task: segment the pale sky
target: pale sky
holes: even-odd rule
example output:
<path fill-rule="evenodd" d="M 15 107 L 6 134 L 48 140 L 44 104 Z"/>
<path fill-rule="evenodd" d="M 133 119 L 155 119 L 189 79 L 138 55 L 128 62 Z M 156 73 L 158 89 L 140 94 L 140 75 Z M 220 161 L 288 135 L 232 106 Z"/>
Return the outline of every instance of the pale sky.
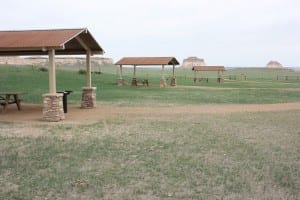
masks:
<path fill-rule="evenodd" d="M 106 0 L 86 0 L 80 1 L 76 0 L 10 0 L 1 2 L 0 21 L 0 30 L 7 30 L 73 28 L 88 28 L 94 37 L 105 50 L 104 57 L 110 57 L 116 61 L 122 57 L 129 56 L 175 56 L 181 64 L 183 59 L 189 56 L 196 56 L 204 59 L 208 65 L 243 66 L 264 66 L 271 60 L 277 60 L 286 67 L 300 66 L 300 0 Z"/>

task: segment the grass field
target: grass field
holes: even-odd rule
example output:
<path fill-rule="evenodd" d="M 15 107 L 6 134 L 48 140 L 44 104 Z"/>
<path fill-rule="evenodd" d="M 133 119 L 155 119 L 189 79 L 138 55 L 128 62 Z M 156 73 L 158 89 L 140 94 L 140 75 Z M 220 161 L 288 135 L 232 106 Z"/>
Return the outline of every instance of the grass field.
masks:
<path fill-rule="evenodd" d="M 185 70 L 181 69 L 177 70 L 177 82 L 178 86 L 174 88 L 169 87 L 164 89 L 159 88 L 160 73 L 160 69 L 138 69 L 137 72 L 138 79 L 149 79 L 150 87 L 134 87 L 128 86 L 122 87 L 118 87 L 116 83 L 118 78 L 115 67 L 111 66 L 103 66 L 101 69 L 102 75 L 93 74 L 92 81 L 92 85 L 97 87 L 97 101 L 112 102 L 122 104 L 159 103 L 184 104 L 213 103 L 270 103 L 293 102 L 300 100 L 300 81 L 295 77 L 300 76 L 300 72 L 293 72 L 289 70 L 248 69 L 233 69 L 225 71 L 225 78 L 229 76 L 236 76 L 238 80 L 230 80 L 226 79 L 224 83 L 220 84 L 216 82 L 216 73 L 203 73 L 201 77 L 209 78 L 208 84 L 206 81 L 194 84 L 193 79 L 193 72 L 190 70 Z M 0 91 L 22 91 L 28 93 L 24 97 L 24 102 L 38 103 L 42 103 L 42 94 L 48 93 L 48 73 L 40 71 L 31 67 L 7 66 L 0 66 Z M 78 74 L 77 68 L 74 70 L 57 69 L 57 91 L 70 90 L 75 91 L 68 98 L 70 103 L 78 103 L 81 99 L 81 89 L 85 84 L 85 76 Z M 129 85 L 132 75 L 132 69 L 124 69 L 124 76 Z M 290 76 L 290 80 L 276 80 L 278 76 Z M 243 81 L 239 79 L 241 73 L 247 75 L 247 80 Z M 167 79 L 171 74 L 171 70 L 167 70 L 166 75 Z"/>
<path fill-rule="evenodd" d="M 203 114 L 145 113 L 107 117 L 92 124 L 26 123 L 0 122 L 0 199 L 165 199 L 300 199 L 300 112 L 299 108 L 291 111 L 210 113 Z M 245 104 L 295 102 L 300 102 L 300 80 L 277 80 L 276 76 L 298 76 L 299 72 L 284 70 L 246 69 L 234 69 L 226 71 L 225 76 L 247 74 L 247 80 L 226 80 L 222 85 L 215 82 L 213 73 L 202 74 L 210 81 L 194 85 L 192 78 L 194 73 L 184 70 L 177 70 L 178 87 L 162 89 L 158 86 L 159 70 L 139 70 L 140 78 L 147 77 L 150 81 L 150 87 L 117 87 L 116 82 L 117 76 L 114 68 L 103 66 L 101 75 L 93 75 L 93 85 L 97 86 L 97 100 L 102 104 L 111 104 L 115 106 L 167 106 L 175 110 L 177 106 L 204 104 Z M 1 66 L 0 71 L 0 91 L 24 91 L 28 93 L 24 98 L 25 103 L 42 103 L 41 95 L 48 91 L 48 74 L 28 67 L 13 67 Z M 77 70 L 57 70 L 57 84 L 58 90 L 70 89 L 75 91 L 68 97 L 71 103 L 80 103 L 81 89 L 85 82 L 85 76 L 77 74 Z M 125 77 L 129 82 L 131 70 L 125 69 Z"/>

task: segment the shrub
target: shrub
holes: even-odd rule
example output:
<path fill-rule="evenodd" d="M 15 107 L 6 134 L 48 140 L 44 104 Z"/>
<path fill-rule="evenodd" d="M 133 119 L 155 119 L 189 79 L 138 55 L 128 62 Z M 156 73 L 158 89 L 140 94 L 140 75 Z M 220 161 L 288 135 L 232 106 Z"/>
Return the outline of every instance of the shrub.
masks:
<path fill-rule="evenodd" d="M 86 70 L 82 69 L 81 69 L 77 72 L 80 74 L 86 74 Z"/>
<path fill-rule="evenodd" d="M 42 67 L 41 68 L 40 66 L 39 71 L 44 72 L 48 72 L 48 68 Z"/>

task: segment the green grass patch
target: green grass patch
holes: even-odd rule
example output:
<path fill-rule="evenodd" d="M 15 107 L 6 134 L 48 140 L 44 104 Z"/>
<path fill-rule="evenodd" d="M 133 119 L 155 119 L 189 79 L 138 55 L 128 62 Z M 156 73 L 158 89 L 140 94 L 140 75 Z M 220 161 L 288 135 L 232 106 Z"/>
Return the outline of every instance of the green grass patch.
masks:
<path fill-rule="evenodd" d="M 178 69 L 176 74 L 178 86 L 174 88 L 170 87 L 164 88 L 159 88 L 160 74 L 160 69 L 138 69 L 137 75 L 139 79 L 149 79 L 150 87 L 132 87 L 130 86 L 120 87 L 116 84 L 118 77 L 117 72 L 117 68 L 113 66 L 103 66 L 101 69 L 101 74 L 93 74 L 92 77 L 93 86 L 97 86 L 97 101 L 110 102 L 129 105 L 134 104 L 155 104 L 159 103 L 184 104 L 215 103 L 270 103 L 295 102 L 300 100 L 300 80 L 276 80 L 276 76 L 299 76 L 300 73 L 287 70 L 253 69 L 230 69 L 225 72 L 225 78 L 229 75 L 249 74 L 247 80 L 230 80 L 226 79 L 222 84 L 216 83 L 216 73 L 211 72 L 201 73 L 202 78 L 208 77 L 210 81 L 193 82 L 193 72 L 190 70 Z M 48 92 L 48 72 L 36 70 L 29 66 L 0 66 L 0 91 L 20 91 L 28 93 L 22 97 L 24 102 L 33 103 L 42 103 L 42 95 Z M 74 91 L 68 98 L 68 103 L 79 103 L 81 100 L 82 88 L 85 84 L 85 75 L 79 74 L 76 67 L 76 70 L 59 69 L 56 71 L 57 91 L 71 90 Z M 132 75 L 132 69 L 124 68 L 124 76 L 129 86 Z M 171 70 L 166 70 L 166 77 L 168 81 L 170 85 Z"/>

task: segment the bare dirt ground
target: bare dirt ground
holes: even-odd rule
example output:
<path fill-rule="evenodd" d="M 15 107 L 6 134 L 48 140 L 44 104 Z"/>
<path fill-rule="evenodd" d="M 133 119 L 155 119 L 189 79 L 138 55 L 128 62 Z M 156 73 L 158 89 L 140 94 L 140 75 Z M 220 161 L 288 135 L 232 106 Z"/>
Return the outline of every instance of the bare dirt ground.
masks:
<path fill-rule="evenodd" d="M 155 115 L 160 116 L 164 115 L 189 114 L 212 114 L 217 113 L 222 114 L 240 112 L 262 112 L 277 111 L 300 110 L 300 102 L 296 102 L 292 103 L 266 104 L 212 104 L 190 105 L 178 105 L 156 106 L 147 106 L 143 107 L 133 106 L 125 106 L 98 104 L 96 108 L 90 109 L 82 109 L 77 105 L 68 105 L 68 113 L 64 114 L 66 119 L 54 124 L 88 124 L 97 122 L 103 119 L 118 117 L 135 116 Z M 16 107 L 13 105 L 8 106 L 6 112 L 0 112 L 0 121 L 4 122 L 23 123 L 35 124 L 38 123 L 49 123 L 42 120 L 42 105 L 30 104 L 22 104 L 22 111 L 18 111 Z"/>

